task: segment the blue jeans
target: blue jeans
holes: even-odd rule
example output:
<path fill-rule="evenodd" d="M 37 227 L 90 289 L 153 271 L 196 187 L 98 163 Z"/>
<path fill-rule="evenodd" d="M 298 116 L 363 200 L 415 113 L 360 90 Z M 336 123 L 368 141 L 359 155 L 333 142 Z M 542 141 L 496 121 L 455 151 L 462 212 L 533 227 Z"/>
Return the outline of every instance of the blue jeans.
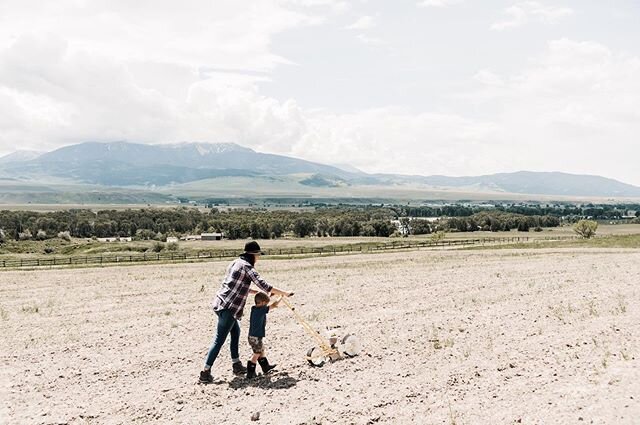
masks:
<path fill-rule="evenodd" d="M 239 361 L 239 350 L 240 328 L 238 321 L 230 310 L 226 309 L 225 310 L 217 311 L 218 320 L 216 333 L 206 359 L 205 366 L 211 367 L 216 359 L 226 339 L 228 334 L 231 334 L 230 347 L 232 361 Z"/>

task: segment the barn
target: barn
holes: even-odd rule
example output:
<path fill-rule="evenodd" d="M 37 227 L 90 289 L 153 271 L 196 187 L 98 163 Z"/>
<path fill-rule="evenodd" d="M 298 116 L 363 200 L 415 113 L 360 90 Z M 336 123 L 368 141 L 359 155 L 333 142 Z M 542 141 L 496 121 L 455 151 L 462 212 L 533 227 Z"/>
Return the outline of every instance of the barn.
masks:
<path fill-rule="evenodd" d="M 205 241 L 209 241 L 222 240 L 223 238 L 223 233 L 202 233 L 201 236 L 201 240 Z"/>

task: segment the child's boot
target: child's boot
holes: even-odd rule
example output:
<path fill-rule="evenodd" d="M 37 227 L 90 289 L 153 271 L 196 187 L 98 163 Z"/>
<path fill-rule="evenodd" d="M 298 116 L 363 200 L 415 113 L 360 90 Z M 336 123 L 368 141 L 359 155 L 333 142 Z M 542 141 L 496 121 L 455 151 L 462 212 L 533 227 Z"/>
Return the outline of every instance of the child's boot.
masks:
<path fill-rule="evenodd" d="M 262 357 L 258 359 L 258 361 L 264 374 L 270 373 L 269 372 L 273 369 L 277 367 L 274 363 L 273 365 L 269 364 L 268 360 L 266 357 Z"/>
<path fill-rule="evenodd" d="M 252 361 L 248 361 L 247 364 L 247 371 L 246 378 L 248 379 L 252 379 L 256 377 L 256 364 L 251 362 Z"/>

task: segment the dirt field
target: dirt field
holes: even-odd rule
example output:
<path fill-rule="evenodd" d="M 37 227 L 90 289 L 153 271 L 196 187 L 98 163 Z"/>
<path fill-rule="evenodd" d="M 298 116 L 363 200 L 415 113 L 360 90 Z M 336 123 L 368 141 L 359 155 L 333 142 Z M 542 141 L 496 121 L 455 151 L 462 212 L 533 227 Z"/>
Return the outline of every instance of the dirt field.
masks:
<path fill-rule="evenodd" d="M 215 384 L 206 386 L 196 382 L 216 322 L 209 306 L 227 263 L 217 263 L 0 273 L 0 424 L 148 423 L 247 424 L 253 412 L 261 412 L 259 424 L 403 423 L 443 424 L 526 424 L 553 423 L 638 424 L 640 408 L 640 250 L 569 250 L 521 251 L 422 251 L 260 262 L 257 267 L 268 281 L 297 292 L 291 301 L 315 326 L 338 325 L 360 336 L 365 350 L 359 357 L 311 369 L 302 357 L 312 343 L 287 309 L 271 312 L 266 337 L 270 360 L 279 364 L 279 373 L 250 382 L 232 376 L 227 347 L 214 366 Z M 249 355 L 246 318 L 242 322 L 241 354 L 245 360 Z"/>

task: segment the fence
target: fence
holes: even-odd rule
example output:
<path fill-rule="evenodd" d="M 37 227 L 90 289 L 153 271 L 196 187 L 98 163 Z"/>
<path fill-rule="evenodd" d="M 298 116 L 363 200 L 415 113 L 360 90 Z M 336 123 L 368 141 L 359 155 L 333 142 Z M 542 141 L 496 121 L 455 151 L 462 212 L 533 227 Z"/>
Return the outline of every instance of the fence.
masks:
<path fill-rule="evenodd" d="M 236 257 L 241 254 L 242 250 L 211 250 L 187 253 L 175 252 L 133 254 L 129 255 L 74 256 L 70 257 L 9 258 L 0 260 L 0 268 L 28 268 L 62 266 L 103 265 L 109 264 L 147 262 L 162 262 L 219 260 Z M 402 240 L 380 243 L 362 243 L 332 246 L 284 248 L 265 250 L 267 255 L 282 256 L 311 255 L 334 255 L 352 253 L 361 253 L 381 251 L 423 248 L 454 247 L 494 244 L 523 243 L 533 241 L 577 239 L 573 236 L 556 236 L 539 238 L 519 237 L 510 237 L 463 239 L 454 239 L 438 241 L 427 240 L 423 241 Z"/>

